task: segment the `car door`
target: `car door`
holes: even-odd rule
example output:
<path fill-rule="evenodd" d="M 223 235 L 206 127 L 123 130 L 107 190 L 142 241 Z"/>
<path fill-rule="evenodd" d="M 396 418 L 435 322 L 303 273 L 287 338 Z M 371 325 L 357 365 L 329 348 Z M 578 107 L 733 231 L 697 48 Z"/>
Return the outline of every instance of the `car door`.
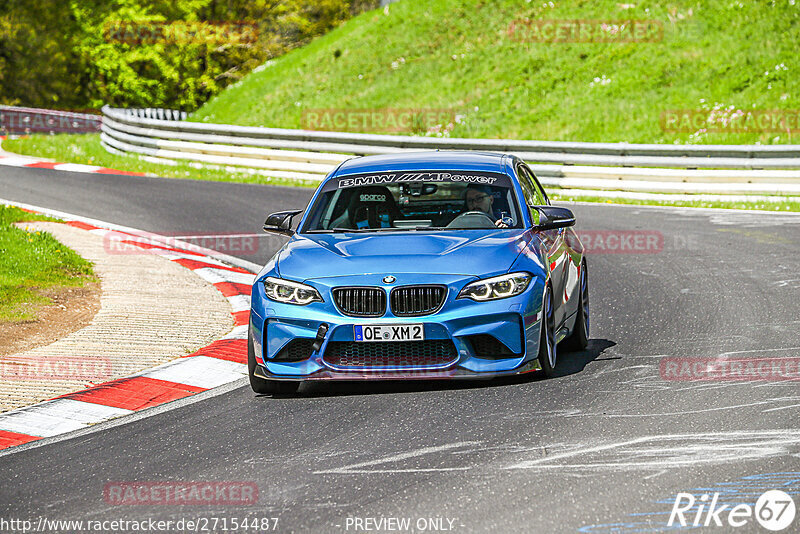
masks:
<path fill-rule="evenodd" d="M 580 268 L 584 254 L 584 248 L 578 236 L 573 227 L 568 227 L 561 230 L 562 245 L 564 249 L 565 259 L 564 287 L 565 317 L 569 318 L 578 311 L 580 286 Z M 541 192 L 549 204 L 549 200 L 541 185 L 531 171 L 534 184 Z"/>
<path fill-rule="evenodd" d="M 560 326 L 567 316 L 566 304 L 569 298 L 565 287 L 570 264 L 570 258 L 564 236 L 564 228 L 537 232 L 541 237 L 547 251 L 548 261 L 550 267 L 551 279 L 553 290 L 554 316 L 556 327 Z M 526 198 L 526 203 L 533 213 L 536 206 L 550 205 L 549 199 L 531 171 L 525 164 L 520 163 L 517 172 L 523 192 Z M 532 213 L 533 220 L 536 214 Z"/>

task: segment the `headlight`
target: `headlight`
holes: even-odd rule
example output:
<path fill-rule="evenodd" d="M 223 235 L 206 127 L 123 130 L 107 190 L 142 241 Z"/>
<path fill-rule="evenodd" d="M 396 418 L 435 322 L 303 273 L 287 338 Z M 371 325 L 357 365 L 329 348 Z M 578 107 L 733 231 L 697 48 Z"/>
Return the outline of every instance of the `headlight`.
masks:
<path fill-rule="evenodd" d="M 322 302 L 323 300 L 317 290 L 310 286 L 287 280 L 271 277 L 267 277 L 263 282 L 267 297 L 274 301 L 291 304 L 304 305 L 317 301 Z"/>
<path fill-rule="evenodd" d="M 484 301 L 502 299 L 518 295 L 525 291 L 532 277 L 530 273 L 518 272 L 489 278 L 470 283 L 462 289 L 457 298 L 469 298 L 476 301 Z"/>

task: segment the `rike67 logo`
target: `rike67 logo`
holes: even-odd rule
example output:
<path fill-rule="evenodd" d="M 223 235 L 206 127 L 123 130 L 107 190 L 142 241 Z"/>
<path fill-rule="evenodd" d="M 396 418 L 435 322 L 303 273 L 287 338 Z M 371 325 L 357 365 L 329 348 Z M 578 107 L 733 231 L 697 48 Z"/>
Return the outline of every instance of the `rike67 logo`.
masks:
<path fill-rule="evenodd" d="M 796 506 L 791 496 L 785 492 L 778 490 L 771 490 L 764 493 L 759 497 L 754 506 L 743 503 L 733 506 L 729 504 L 718 505 L 719 493 L 710 494 L 703 494 L 698 498 L 688 493 L 678 493 L 676 497 L 668 523 L 669 528 L 677 524 L 683 527 L 741 527 L 749 524 L 754 520 L 763 527 L 768 530 L 777 532 L 786 529 L 793 523 L 796 513 Z"/>

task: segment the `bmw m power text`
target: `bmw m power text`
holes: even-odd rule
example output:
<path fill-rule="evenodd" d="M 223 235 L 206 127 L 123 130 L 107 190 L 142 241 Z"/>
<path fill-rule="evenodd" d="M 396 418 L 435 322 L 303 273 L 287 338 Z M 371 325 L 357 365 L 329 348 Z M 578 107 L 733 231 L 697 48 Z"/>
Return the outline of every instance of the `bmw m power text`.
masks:
<path fill-rule="evenodd" d="M 291 219 L 302 211 L 286 211 L 269 215 L 264 229 L 292 236 L 286 244 L 262 269 L 253 285 L 249 332 L 249 371 L 252 388 L 259 393 L 291 393 L 306 380 L 444 378 L 478 378 L 540 371 L 552 377 L 565 348 L 585 349 L 590 331 L 587 268 L 582 245 L 572 228 L 576 220 L 568 209 L 551 206 L 545 192 L 526 164 L 514 156 L 489 153 L 429 152 L 352 159 L 342 164 L 322 182 L 293 232 Z"/>

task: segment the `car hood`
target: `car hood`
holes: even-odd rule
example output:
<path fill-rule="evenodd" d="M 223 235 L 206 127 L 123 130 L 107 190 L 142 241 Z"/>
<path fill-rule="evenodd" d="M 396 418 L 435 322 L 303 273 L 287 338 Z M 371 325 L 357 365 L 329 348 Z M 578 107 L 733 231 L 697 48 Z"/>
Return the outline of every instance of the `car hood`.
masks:
<path fill-rule="evenodd" d="M 299 281 L 320 278 L 382 273 L 454 274 L 483 277 L 506 272 L 525 246 L 530 235 L 523 229 L 511 229 L 494 231 L 476 230 L 462 230 L 449 232 L 421 233 L 414 232 L 383 234 L 296 234 L 278 254 L 278 271 L 282 277 Z"/>

